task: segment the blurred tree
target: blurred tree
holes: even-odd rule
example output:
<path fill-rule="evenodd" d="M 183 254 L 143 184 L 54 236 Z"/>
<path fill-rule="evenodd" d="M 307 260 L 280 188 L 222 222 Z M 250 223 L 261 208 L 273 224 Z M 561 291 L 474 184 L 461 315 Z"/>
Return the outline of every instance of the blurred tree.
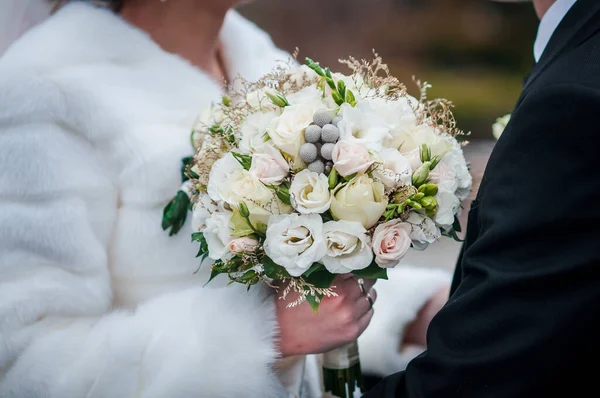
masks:
<path fill-rule="evenodd" d="M 522 79 L 532 65 L 532 44 L 536 29 L 537 21 L 531 5 L 495 3 L 478 0 L 260 0 L 245 6 L 241 11 L 270 33 L 277 44 L 291 52 L 299 46 L 301 57 L 310 56 L 336 69 L 337 59 L 351 55 L 360 58 L 370 58 L 373 47 L 382 55 L 395 74 L 408 83 L 414 74 L 433 84 L 432 94 L 447 97 L 455 102 L 457 117 L 462 128 L 473 133 L 473 137 L 490 137 L 490 125 L 496 117 L 510 111 L 519 93 Z"/>

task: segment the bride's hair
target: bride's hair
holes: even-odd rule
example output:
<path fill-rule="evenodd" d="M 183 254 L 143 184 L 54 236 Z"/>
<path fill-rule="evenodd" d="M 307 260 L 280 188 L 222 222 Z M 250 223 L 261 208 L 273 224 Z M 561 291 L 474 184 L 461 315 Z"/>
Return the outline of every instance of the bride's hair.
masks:
<path fill-rule="evenodd" d="M 125 1 L 126 0 L 86 0 L 89 2 L 94 3 L 107 8 L 111 9 L 117 13 L 122 7 Z M 51 0 L 53 7 L 52 12 L 56 12 L 60 8 L 71 0 Z"/>

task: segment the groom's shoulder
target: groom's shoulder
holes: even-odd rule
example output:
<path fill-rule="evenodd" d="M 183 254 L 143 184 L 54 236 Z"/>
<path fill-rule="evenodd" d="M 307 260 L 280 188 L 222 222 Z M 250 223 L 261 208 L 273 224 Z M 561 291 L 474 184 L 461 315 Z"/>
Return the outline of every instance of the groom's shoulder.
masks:
<path fill-rule="evenodd" d="M 540 77 L 534 86 L 532 91 L 545 91 L 549 87 L 571 91 L 570 88 L 585 88 L 585 92 L 596 91 L 600 93 L 600 31 L 585 42 L 568 52 L 559 56 L 547 69 Z"/>

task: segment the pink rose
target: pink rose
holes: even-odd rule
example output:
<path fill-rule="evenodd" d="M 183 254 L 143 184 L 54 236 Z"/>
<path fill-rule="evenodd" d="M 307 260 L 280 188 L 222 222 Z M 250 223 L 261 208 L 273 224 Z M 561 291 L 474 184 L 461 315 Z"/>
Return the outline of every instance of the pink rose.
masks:
<path fill-rule="evenodd" d="M 252 252 L 258 247 L 258 241 L 252 238 L 247 237 L 238 238 L 234 239 L 229 242 L 228 247 L 229 252 L 235 254 L 239 254 L 243 253 Z"/>
<path fill-rule="evenodd" d="M 368 152 L 367 143 L 360 140 L 351 140 L 340 140 L 333 148 L 332 157 L 336 171 L 342 176 L 345 177 L 355 174 L 364 174 L 371 166 L 374 162 Z"/>
<path fill-rule="evenodd" d="M 252 161 L 249 173 L 266 185 L 278 185 L 289 175 L 289 165 L 279 150 L 268 144 L 264 144 L 256 149 L 255 153 L 252 156 Z"/>
<path fill-rule="evenodd" d="M 410 232 L 411 234 L 411 225 L 400 220 L 396 219 L 377 226 L 373 235 L 373 248 L 376 263 L 381 267 L 386 268 L 392 268 L 398 265 L 400 261 L 404 256 L 410 247 L 411 243 Z"/>

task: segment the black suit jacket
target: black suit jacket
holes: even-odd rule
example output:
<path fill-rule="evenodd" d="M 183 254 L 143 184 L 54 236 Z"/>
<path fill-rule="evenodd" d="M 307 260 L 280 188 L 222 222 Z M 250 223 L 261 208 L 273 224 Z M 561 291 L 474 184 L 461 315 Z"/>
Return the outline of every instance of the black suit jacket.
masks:
<path fill-rule="evenodd" d="M 456 271 L 452 294 L 447 304 L 434 318 L 428 330 L 428 351 L 411 362 L 406 371 L 389 377 L 364 396 L 369 397 L 446 398 L 479 398 L 600 397 L 600 0 L 578 0 L 557 29 L 540 61 L 529 78 L 508 125 L 491 156 L 477 197 L 470 212 L 464 249 Z"/>

